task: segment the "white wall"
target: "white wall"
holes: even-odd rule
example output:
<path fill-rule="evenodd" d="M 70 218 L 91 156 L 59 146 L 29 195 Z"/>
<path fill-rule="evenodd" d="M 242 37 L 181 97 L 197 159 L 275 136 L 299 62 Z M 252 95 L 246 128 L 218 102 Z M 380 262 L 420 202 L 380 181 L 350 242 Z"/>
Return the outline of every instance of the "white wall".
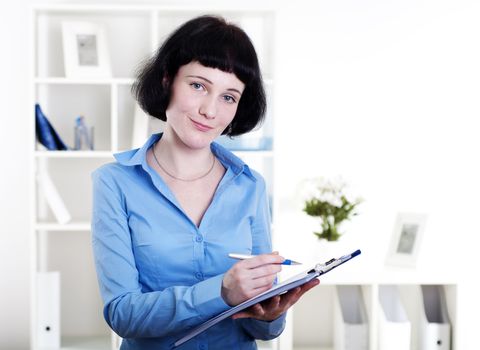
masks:
<path fill-rule="evenodd" d="M 25 4 L 20 3 L 6 7 L 2 6 L 0 13 L 0 40 L 1 44 L 0 65 L 0 94 L 1 98 L 0 127 L 0 141 L 2 152 L 2 163 L 0 175 L 0 220 L 1 224 L 0 233 L 0 349 L 19 349 L 28 347 L 29 327 L 29 282 L 28 267 L 29 262 L 27 180 L 28 182 L 28 143 L 26 139 L 27 122 L 26 114 L 33 109 L 26 105 L 28 87 L 27 83 L 28 71 L 28 39 L 27 30 L 28 18 Z"/>
<path fill-rule="evenodd" d="M 278 99 L 276 129 L 282 142 L 276 145 L 281 161 L 276 176 L 282 191 L 282 209 L 296 209 L 298 214 L 282 215 L 276 223 L 281 235 L 281 252 L 291 250 L 294 257 L 316 243 L 305 218 L 299 211 L 294 191 L 300 179 L 317 175 L 342 175 L 365 200 L 360 209 L 361 213 L 350 225 L 346 240 L 354 240 L 365 253 L 363 257 L 371 264 L 382 263 L 392 234 L 395 216 L 398 211 L 426 212 L 428 219 L 419 264 L 419 269 L 435 268 L 458 277 L 462 283 L 460 290 L 459 331 L 463 341 L 460 350 L 475 345 L 475 330 L 471 324 L 480 308 L 476 298 L 480 289 L 478 283 L 473 281 L 473 265 L 454 271 L 453 260 L 471 261 L 476 254 L 479 230 L 477 210 L 480 192 L 478 154 L 480 143 L 478 123 L 480 86 L 480 47 L 477 43 L 480 35 L 480 3 L 473 1 L 404 0 L 400 1 L 370 0 L 326 0 L 297 2 L 284 7 L 280 15 L 278 67 Z"/>
<path fill-rule="evenodd" d="M 293 190 L 301 179 L 313 175 L 342 174 L 366 200 L 352 230 L 367 248 L 374 246 L 372 259 L 379 259 L 386 248 L 396 212 L 400 210 L 425 211 L 429 216 L 421 264 L 428 265 L 430 257 L 441 268 L 448 268 L 449 257 L 475 253 L 479 227 L 475 217 L 478 206 L 480 169 L 477 162 L 480 140 L 475 119 L 479 114 L 480 78 L 479 64 L 480 4 L 474 0 L 425 1 L 413 0 L 334 0 L 282 2 L 279 18 L 278 69 L 278 98 L 276 126 L 282 141 L 277 143 L 279 158 L 277 178 L 282 192 L 281 202 L 284 209 L 292 209 Z M 29 325 L 28 228 L 27 212 L 28 208 L 27 177 L 28 151 L 25 136 L 32 107 L 24 104 L 28 97 L 28 4 L 36 2 L 23 0 L 0 10 L 0 73 L 1 119 L 0 136 L 3 158 L 0 185 L 0 218 L 3 225 L 0 231 L 0 349 L 22 349 L 28 346 Z M 474 328 L 469 326 L 478 286 L 472 283 L 472 288 L 462 290 L 462 331 L 466 345 L 474 346 Z M 310 234 L 294 232 L 291 236 L 302 242 L 311 242 Z M 470 282 L 472 276 L 461 270 L 461 279 Z M 302 217 L 293 215 L 293 219 L 301 225 Z"/>
<path fill-rule="evenodd" d="M 280 180 L 285 202 L 293 198 L 293 191 L 299 179 L 314 175 L 343 175 L 365 199 L 361 216 L 354 219 L 381 244 L 386 244 L 396 212 L 400 210 L 424 211 L 430 216 L 426 241 L 443 249 L 451 249 L 477 232 L 475 216 L 479 191 L 478 179 L 480 168 L 476 160 L 480 143 L 475 121 L 480 111 L 478 102 L 480 70 L 479 66 L 480 46 L 475 44 L 480 33 L 479 8 L 475 1 L 364 1 L 323 1 L 304 12 L 292 5 L 282 11 L 280 31 L 278 106 L 279 118 L 276 125 L 282 142 L 277 145 L 281 159 Z"/>

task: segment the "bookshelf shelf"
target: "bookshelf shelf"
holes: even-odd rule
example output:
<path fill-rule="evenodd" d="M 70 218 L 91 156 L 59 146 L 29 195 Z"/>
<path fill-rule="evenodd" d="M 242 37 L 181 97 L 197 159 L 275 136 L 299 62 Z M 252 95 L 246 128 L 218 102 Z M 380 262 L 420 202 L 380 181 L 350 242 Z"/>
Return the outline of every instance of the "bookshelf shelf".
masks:
<path fill-rule="evenodd" d="M 88 222 L 79 222 L 75 223 L 62 224 L 54 223 L 37 223 L 35 226 L 35 230 L 38 231 L 59 231 L 63 232 L 74 231 L 90 231 L 91 227 L 90 223 Z"/>
<path fill-rule="evenodd" d="M 69 159 L 74 158 L 113 158 L 113 152 L 105 151 L 35 151 L 35 157 L 40 159 L 47 158 L 65 158 Z"/>
<path fill-rule="evenodd" d="M 274 157 L 274 152 L 272 151 L 257 151 L 254 150 L 250 151 L 234 151 L 232 152 L 240 158 L 258 157 L 263 158 L 270 158 Z"/>
<path fill-rule="evenodd" d="M 111 338 L 108 336 L 92 336 L 88 337 L 62 337 L 62 345 L 60 350 L 105 350 L 110 348 L 111 344 Z"/>
<path fill-rule="evenodd" d="M 76 79 L 61 77 L 38 77 L 34 79 L 34 83 L 38 85 L 44 84 L 59 85 L 132 85 L 134 82 L 134 78 L 112 78 L 90 79 Z"/>

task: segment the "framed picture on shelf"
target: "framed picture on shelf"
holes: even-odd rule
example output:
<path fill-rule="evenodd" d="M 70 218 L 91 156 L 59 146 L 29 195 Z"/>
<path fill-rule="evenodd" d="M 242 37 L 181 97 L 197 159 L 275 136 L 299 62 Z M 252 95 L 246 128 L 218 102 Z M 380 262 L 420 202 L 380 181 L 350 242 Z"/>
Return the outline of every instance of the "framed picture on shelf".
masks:
<path fill-rule="evenodd" d="M 386 259 L 387 265 L 406 266 L 415 267 L 419 255 L 420 247 L 424 232 L 427 218 L 427 215 L 422 213 L 398 213 L 395 223 L 392 237 Z"/>
<path fill-rule="evenodd" d="M 67 78 L 108 78 L 112 76 L 106 31 L 103 25 L 94 22 L 62 21 L 62 34 L 65 74 Z"/>

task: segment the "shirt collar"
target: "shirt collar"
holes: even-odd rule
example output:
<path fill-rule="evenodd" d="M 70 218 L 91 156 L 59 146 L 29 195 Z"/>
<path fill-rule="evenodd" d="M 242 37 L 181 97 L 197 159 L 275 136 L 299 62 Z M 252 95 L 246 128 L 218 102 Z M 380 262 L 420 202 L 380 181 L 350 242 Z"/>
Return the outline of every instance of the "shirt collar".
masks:
<path fill-rule="evenodd" d="M 212 142 L 211 147 L 212 152 L 220 161 L 225 167 L 230 168 L 237 175 L 243 172 L 255 182 L 257 179 L 248 166 L 238 157 L 222 146 L 215 142 Z M 129 166 L 142 165 L 146 158 L 146 154 L 149 148 L 162 137 L 163 132 L 156 134 L 152 134 L 146 142 L 141 148 L 134 149 L 114 154 L 114 156 L 118 163 L 125 166 Z"/>

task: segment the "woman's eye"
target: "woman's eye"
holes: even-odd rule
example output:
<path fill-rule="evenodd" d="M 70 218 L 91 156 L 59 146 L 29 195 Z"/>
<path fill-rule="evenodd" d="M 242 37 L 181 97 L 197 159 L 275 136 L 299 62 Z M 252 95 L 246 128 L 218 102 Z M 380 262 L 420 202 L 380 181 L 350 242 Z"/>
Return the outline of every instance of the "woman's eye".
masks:
<path fill-rule="evenodd" d="M 201 90 L 203 89 L 203 85 L 199 83 L 194 82 L 190 84 L 195 90 Z"/>
<path fill-rule="evenodd" d="M 224 100 L 229 103 L 235 103 L 236 101 L 234 97 L 229 95 L 224 95 Z"/>

